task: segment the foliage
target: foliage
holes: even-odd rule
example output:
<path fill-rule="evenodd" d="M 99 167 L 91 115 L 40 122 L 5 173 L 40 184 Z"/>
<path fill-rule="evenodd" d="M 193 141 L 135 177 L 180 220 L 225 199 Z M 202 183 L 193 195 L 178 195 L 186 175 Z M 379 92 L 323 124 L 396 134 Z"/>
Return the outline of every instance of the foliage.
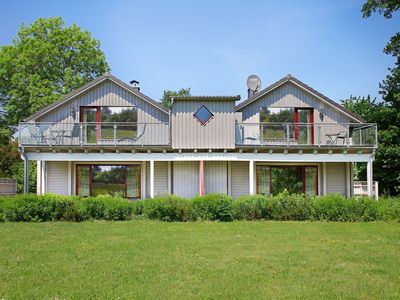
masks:
<path fill-rule="evenodd" d="M 22 24 L 12 44 L 0 47 L 0 103 L 7 111 L 6 119 L 10 125 L 16 124 L 41 108 L 57 100 L 62 96 L 78 88 L 109 70 L 104 54 L 100 49 L 100 43 L 92 37 L 88 31 L 81 30 L 76 24 L 66 27 L 62 17 L 55 18 L 51 17 L 47 19 L 43 18 L 38 19 L 28 26 Z"/>
<path fill-rule="evenodd" d="M 392 18 L 392 14 L 400 8 L 400 1 L 398 0 L 367 0 L 367 2 L 363 4 L 362 9 L 363 17 L 366 18 L 370 17 L 373 12 L 378 12 L 379 14 L 383 14 L 385 18 Z"/>
<path fill-rule="evenodd" d="M 13 222 L 24 221 L 34 222 L 53 221 L 117 220 L 128 220 L 145 218 L 171 222 L 181 222 L 206 220 L 215 221 L 250 220 L 277 220 L 292 221 L 309 220 L 332 221 L 371 221 L 380 220 L 385 221 L 400 220 L 400 198 L 384 198 L 377 202 L 373 199 L 364 197 L 357 197 L 348 199 L 339 194 L 333 194 L 320 197 L 310 197 L 302 195 L 290 195 L 286 193 L 281 193 L 275 196 L 254 195 L 243 196 L 234 201 L 228 195 L 212 194 L 186 199 L 173 195 L 159 196 L 151 199 L 131 201 L 127 199 L 103 195 L 104 196 L 91 197 L 65 196 L 49 194 L 41 196 L 31 194 L 6 197 L 0 197 L 0 221 L 9 221 Z"/>
<path fill-rule="evenodd" d="M 204 196 L 197 196 L 193 198 L 192 205 L 192 214 L 194 220 L 229 221 L 233 220 L 232 209 L 232 198 L 226 195 L 218 194 L 208 194 Z"/>
<path fill-rule="evenodd" d="M 163 95 L 161 99 L 161 102 L 165 107 L 170 108 L 172 104 L 171 101 L 171 97 L 182 96 L 190 96 L 191 94 L 190 89 L 192 88 L 181 88 L 181 89 L 177 91 L 169 90 L 164 90 Z"/>
<path fill-rule="evenodd" d="M 163 197 L 161 196 L 155 198 L 144 200 L 143 207 L 143 215 L 150 219 L 157 219 L 163 221 L 180 221 L 182 222 L 191 220 L 191 203 L 189 200 L 173 195 L 168 195 Z"/>
<path fill-rule="evenodd" d="M 400 33 L 396 33 L 391 39 L 384 49 L 385 53 L 395 58 L 395 66 L 389 69 L 389 73 L 379 86 L 382 97 L 382 101 L 371 100 L 369 96 L 367 98 L 350 96 L 350 98 L 343 101 L 344 106 L 363 117 L 366 121 L 378 124 L 378 140 L 379 146 L 375 155 L 374 168 L 374 176 L 379 182 L 380 192 L 391 195 L 400 194 L 400 162 Z M 368 0 L 362 7 L 363 17 L 368 18 L 375 12 L 383 14 L 385 18 L 391 18 L 393 14 L 400 8 L 400 0 Z M 366 174 L 365 167 L 357 163 L 356 173 Z M 359 177 L 359 179 L 365 179 L 365 175 Z"/>
<path fill-rule="evenodd" d="M 0 177 L 7 177 L 16 178 L 18 183 L 18 192 L 23 190 L 23 163 L 18 152 L 17 144 L 11 137 L 16 130 L 15 126 L 26 117 L 34 113 L 43 107 L 57 100 L 64 95 L 92 80 L 110 69 L 105 60 L 104 54 L 100 49 L 100 43 L 92 37 L 88 31 L 81 30 L 76 24 L 66 27 L 62 18 L 39 18 L 28 26 L 21 25 L 12 44 L 0 47 Z M 30 192 L 36 192 L 36 165 L 31 164 L 30 171 Z"/>
<path fill-rule="evenodd" d="M 267 208 L 267 202 L 270 197 L 262 195 L 255 195 L 253 196 L 247 195 L 240 197 L 233 202 L 233 215 L 234 219 L 241 220 L 254 220 L 271 219 L 271 215 Z"/>

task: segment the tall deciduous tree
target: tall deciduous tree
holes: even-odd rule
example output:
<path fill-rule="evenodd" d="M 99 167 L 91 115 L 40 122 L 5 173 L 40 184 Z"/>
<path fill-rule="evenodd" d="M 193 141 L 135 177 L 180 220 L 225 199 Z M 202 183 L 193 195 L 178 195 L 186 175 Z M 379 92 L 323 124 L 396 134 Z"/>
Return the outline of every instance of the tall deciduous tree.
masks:
<path fill-rule="evenodd" d="M 89 32 L 80 29 L 76 24 L 66 27 L 62 18 L 39 18 L 28 26 L 22 25 L 13 41 L 12 45 L 2 46 L 0 50 L 0 104 L 7 112 L 6 119 L 9 125 L 13 125 L 45 106 L 57 100 L 62 96 L 92 80 L 107 71 L 109 67 L 105 60 L 105 54 L 101 51 L 99 41 L 93 38 Z"/>
<path fill-rule="evenodd" d="M 400 33 L 397 33 L 384 48 L 385 53 L 395 58 L 395 64 L 393 68 L 389 68 L 389 73 L 379 86 L 383 101 L 379 102 L 366 98 L 359 98 L 351 97 L 343 102 L 345 106 L 364 117 L 367 121 L 377 123 L 379 131 L 379 144 L 374 165 L 374 176 L 380 183 L 380 189 L 391 194 L 400 194 L 400 90 Z M 363 17 L 367 18 L 374 12 L 381 14 L 386 18 L 392 18 L 394 13 L 400 9 L 400 0 L 368 0 L 362 7 Z"/>
<path fill-rule="evenodd" d="M 17 149 L 17 144 L 11 140 L 12 128 L 25 118 L 47 105 L 57 100 L 64 95 L 106 72 L 110 69 L 100 48 L 100 43 L 87 31 L 82 30 L 75 24 L 67 27 L 62 18 L 39 18 L 29 26 L 21 25 L 19 30 L 11 45 L 0 47 L 0 177 L 16 177 L 21 191 L 23 171 L 22 164 Z M 35 165 L 31 163 L 31 186 L 30 191 L 34 193 L 35 185 Z"/>
<path fill-rule="evenodd" d="M 164 90 L 163 95 L 161 99 L 162 104 L 166 107 L 169 108 L 171 107 L 171 97 L 180 96 L 189 96 L 191 95 L 190 90 L 190 88 L 183 88 L 177 91 L 168 90 Z"/>

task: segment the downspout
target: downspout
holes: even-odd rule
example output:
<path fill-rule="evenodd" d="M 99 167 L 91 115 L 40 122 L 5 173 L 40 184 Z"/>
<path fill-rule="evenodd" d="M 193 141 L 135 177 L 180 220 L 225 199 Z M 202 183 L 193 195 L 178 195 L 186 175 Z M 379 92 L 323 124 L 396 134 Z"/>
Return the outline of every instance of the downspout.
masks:
<path fill-rule="evenodd" d="M 29 192 L 29 162 L 27 157 L 25 153 L 23 148 L 19 148 L 21 149 L 19 151 L 24 162 L 24 190 L 23 188 L 24 194 L 30 193 Z"/>
<path fill-rule="evenodd" d="M 169 142 L 171 146 L 172 144 L 172 111 L 171 109 L 173 104 L 174 98 L 175 97 L 171 97 L 171 102 L 169 110 Z"/>

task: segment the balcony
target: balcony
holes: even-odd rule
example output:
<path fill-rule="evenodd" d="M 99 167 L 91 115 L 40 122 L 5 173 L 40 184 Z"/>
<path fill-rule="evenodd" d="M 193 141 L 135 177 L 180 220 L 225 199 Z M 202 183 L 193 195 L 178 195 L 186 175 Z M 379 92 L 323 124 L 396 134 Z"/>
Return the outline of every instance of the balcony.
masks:
<path fill-rule="evenodd" d="M 65 123 L 61 122 L 51 123 L 19 123 L 19 143 L 21 147 L 69 147 L 73 146 L 77 147 L 90 146 L 153 146 L 170 145 L 170 128 L 169 123 L 112 123 L 108 122 L 98 123 Z"/>
<path fill-rule="evenodd" d="M 310 146 L 349 147 L 372 148 L 377 147 L 377 125 L 369 123 L 359 124 L 361 123 L 319 123 L 311 124 L 299 123 L 236 123 L 236 145 L 241 146 L 278 146 L 290 146 L 294 147 L 299 146 Z"/>

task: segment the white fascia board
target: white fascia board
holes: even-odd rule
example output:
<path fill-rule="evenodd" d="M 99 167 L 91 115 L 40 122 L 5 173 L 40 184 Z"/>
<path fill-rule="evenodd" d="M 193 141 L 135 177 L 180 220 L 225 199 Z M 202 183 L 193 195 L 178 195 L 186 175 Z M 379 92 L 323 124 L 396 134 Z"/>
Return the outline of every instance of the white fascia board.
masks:
<path fill-rule="evenodd" d="M 64 161 L 87 162 L 94 162 L 98 161 L 107 162 L 119 162 L 148 161 L 152 160 L 159 161 L 198 161 L 202 160 L 209 161 L 248 161 L 252 160 L 260 162 L 264 161 L 267 162 L 368 162 L 373 154 L 300 154 L 290 153 L 286 154 L 282 153 L 199 153 L 137 153 L 121 153 L 117 154 L 113 153 L 42 153 L 31 152 L 26 154 L 28 160 Z"/>

